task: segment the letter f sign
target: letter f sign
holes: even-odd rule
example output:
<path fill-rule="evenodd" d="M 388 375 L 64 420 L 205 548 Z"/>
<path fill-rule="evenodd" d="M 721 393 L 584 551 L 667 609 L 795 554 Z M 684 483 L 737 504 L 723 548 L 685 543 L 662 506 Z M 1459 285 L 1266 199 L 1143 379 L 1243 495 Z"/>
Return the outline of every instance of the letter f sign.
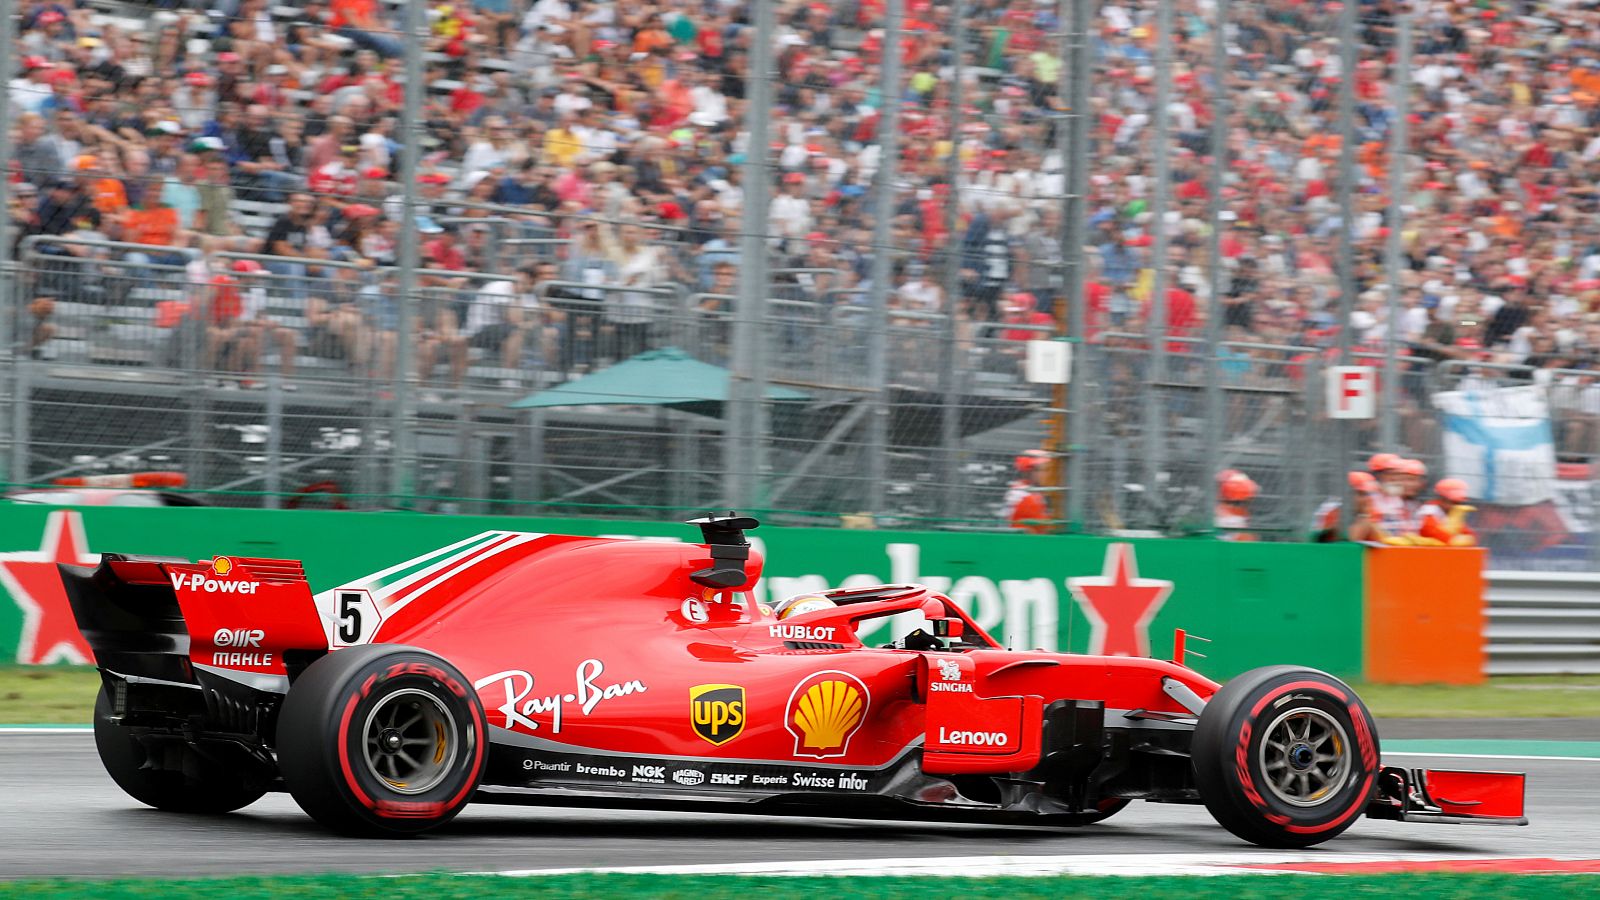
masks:
<path fill-rule="evenodd" d="M 1328 416 L 1333 419 L 1372 419 L 1376 412 L 1376 385 L 1375 368 L 1367 366 L 1335 366 L 1328 370 L 1326 397 Z"/>

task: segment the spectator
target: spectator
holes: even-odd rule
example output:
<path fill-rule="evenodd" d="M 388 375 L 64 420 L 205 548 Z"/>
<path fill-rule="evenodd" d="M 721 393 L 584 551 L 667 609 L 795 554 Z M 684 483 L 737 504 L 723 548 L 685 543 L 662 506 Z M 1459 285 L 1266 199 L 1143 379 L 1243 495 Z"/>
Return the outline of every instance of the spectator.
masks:
<path fill-rule="evenodd" d="M 17 117 L 17 135 L 14 147 L 14 163 L 23 181 L 38 187 L 58 177 L 65 167 L 59 140 L 48 133 L 45 117 L 35 112 L 29 112 Z"/>
<path fill-rule="evenodd" d="M 141 266 L 155 265 L 172 267 L 185 265 L 186 257 L 174 250 L 188 241 L 182 229 L 179 210 L 162 202 L 157 191 L 144 191 L 139 203 L 124 212 L 121 219 L 122 238 L 125 243 L 144 245 L 152 249 L 129 252 L 127 258 L 129 262 Z"/>
<path fill-rule="evenodd" d="M 403 45 L 393 36 L 393 31 L 380 20 L 378 0 L 331 0 L 329 23 L 337 35 L 385 57 L 399 57 L 404 51 Z"/>
<path fill-rule="evenodd" d="M 295 300 L 303 300 L 307 291 L 306 280 L 311 274 L 311 261 L 326 258 L 326 251 L 316 246 L 312 238 L 317 202 L 311 194 L 297 191 L 289 196 L 287 210 L 277 218 L 263 242 L 263 251 L 284 261 L 270 261 L 266 267 L 273 275 L 284 276 L 283 290 Z"/>
<path fill-rule="evenodd" d="M 245 111 L 242 124 L 230 149 L 230 162 L 237 177 L 235 181 L 244 199 L 274 202 L 281 200 L 283 194 L 296 186 L 299 180 L 291 170 L 294 162 L 282 155 L 282 144 L 275 146 L 278 136 L 269 118 L 270 112 L 266 106 L 252 103 Z"/>
<path fill-rule="evenodd" d="M 520 270 L 516 279 L 489 282 L 480 289 L 469 308 L 463 330 L 465 341 L 458 349 L 455 378 L 458 383 L 465 374 L 468 348 L 476 348 L 498 356 L 498 362 L 504 373 L 500 386 L 513 389 L 521 387 L 523 382 L 519 375 L 522 365 L 524 343 L 528 329 L 538 323 L 536 300 L 532 295 L 534 270 Z"/>
<path fill-rule="evenodd" d="M 616 344 L 616 360 L 628 359 L 650 348 L 649 334 L 652 324 L 660 315 L 659 303 L 655 294 L 642 290 L 610 292 L 606 298 L 606 318 L 614 333 Z M 617 242 L 611 253 L 616 262 L 618 283 L 633 288 L 653 288 L 665 281 L 665 266 L 660 246 L 646 242 L 643 228 L 639 224 L 627 223 L 620 228 Z"/>

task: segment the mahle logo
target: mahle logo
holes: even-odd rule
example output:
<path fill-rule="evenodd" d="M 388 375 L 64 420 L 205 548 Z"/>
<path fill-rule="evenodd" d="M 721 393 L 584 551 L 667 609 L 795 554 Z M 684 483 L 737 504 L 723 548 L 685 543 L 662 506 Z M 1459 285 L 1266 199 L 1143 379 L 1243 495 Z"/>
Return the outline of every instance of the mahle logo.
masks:
<path fill-rule="evenodd" d="M 745 690 L 742 686 L 723 684 L 707 684 L 690 687 L 691 719 L 695 733 L 711 744 L 721 746 L 741 734 L 745 726 Z"/>

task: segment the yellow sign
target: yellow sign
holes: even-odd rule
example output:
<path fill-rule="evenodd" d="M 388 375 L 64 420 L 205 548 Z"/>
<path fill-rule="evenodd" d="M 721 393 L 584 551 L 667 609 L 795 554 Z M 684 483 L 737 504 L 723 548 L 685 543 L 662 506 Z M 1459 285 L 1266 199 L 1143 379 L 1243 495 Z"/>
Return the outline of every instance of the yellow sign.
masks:
<path fill-rule="evenodd" d="M 796 738 L 795 755 L 822 759 L 845 755 L 850 738 L 858 731 L 865 720 L 869 697 L 866 686 L 854 676 L 843 672 L 832 671 L 818 673 L 801 682 L 791 696 L 786 715 L 786 727 Z"/>
<path fill-rule="evenodd" d="M 745 690 L 742 686 L 725 684 L 706 684 L 690 687 L 691 717 L 692 727 L 696 734 L 711 744 L 721 746 L 741 734 L 746 724 Z"/>

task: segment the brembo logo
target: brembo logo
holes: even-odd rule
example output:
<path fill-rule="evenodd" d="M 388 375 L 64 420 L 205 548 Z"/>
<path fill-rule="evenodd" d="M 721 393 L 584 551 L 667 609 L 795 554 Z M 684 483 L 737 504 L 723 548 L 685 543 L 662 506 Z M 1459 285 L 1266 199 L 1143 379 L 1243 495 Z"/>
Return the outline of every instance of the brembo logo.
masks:
<path fill-rule="evenodd" d="M 941 725 L 938 735 L 938 743 L 957 746 L 971 746 L 1000 747 L 1008 745 L 1011 741 L 1010 736 L 1002 732 L 989 732 L 958 730 L 954 731 L 948 731 Z"/>
<path fill-rule="evenodd" d="M 260 586 L 258 582 L 248 581 L 220 580 L 209 578 L 202 574 L 171 573 L 170 578 L 174 590 L 187 589 L 206 593 L 255 594 Z"/>

